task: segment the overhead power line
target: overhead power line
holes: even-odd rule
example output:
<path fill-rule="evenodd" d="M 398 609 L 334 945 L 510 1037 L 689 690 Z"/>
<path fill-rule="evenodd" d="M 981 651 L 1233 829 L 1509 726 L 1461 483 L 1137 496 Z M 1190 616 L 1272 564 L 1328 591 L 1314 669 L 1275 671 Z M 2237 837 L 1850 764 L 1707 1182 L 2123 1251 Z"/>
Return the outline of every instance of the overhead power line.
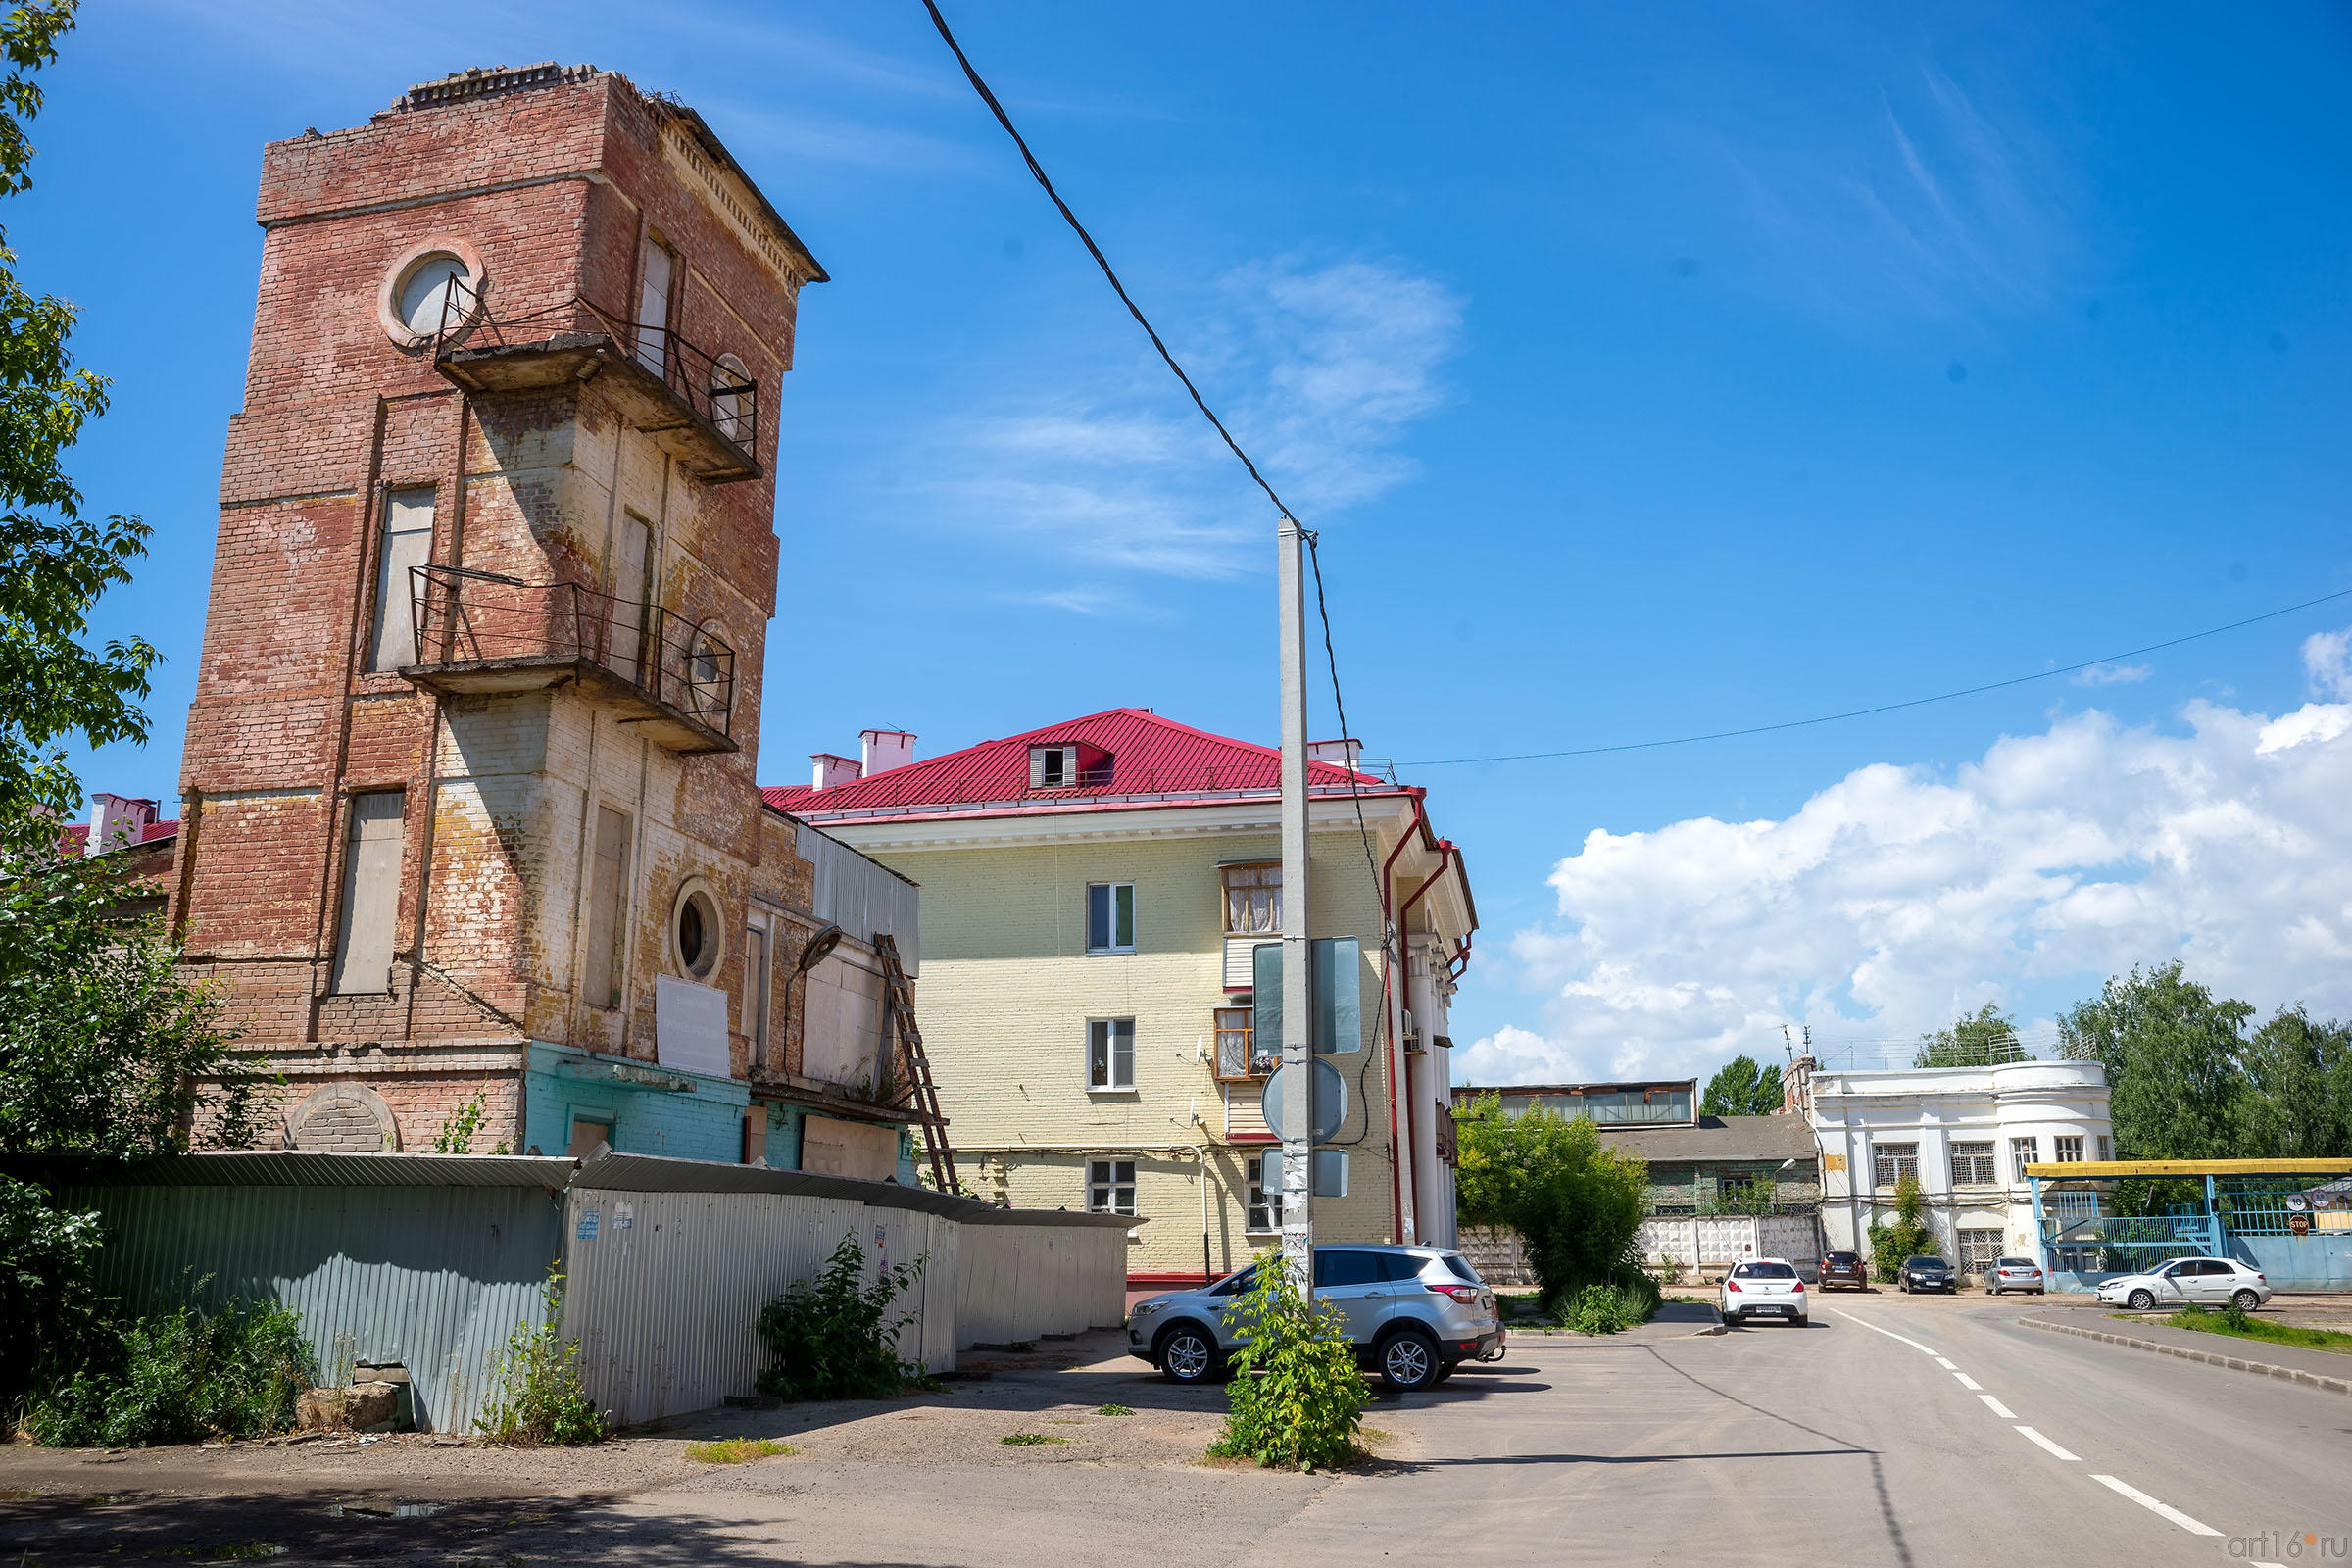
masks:
<path fill-rule="evenodd" d="M 1200 411 L 1284 519 L 1298 527 L 1305 543 L 1316 588 L 1316 606 L 1322 628 L 1337 719 L 1343 739 L 1351 735 L 1346 713 L 1319 559 L 1319 535 L 1303 526 L 1213 410 L 1121 281 L 1100 245 L 1058 191 L 1004 108 L 960 46 L 935 0 L 922 0 L 936 29 L 955 56 L 967 80 L 1017 148 L 1030 172 L 1085 247 L 1123 305 Z M 1376 885 L 1380 874 L 1364 818 L 1358 776 L 1350 758 L 1346 768 L 1363 851 Z"/>
<path fill-rule="evenodd" d="M 1664 748 L 1803 728 L 1917 708 L 2063 676 L 2201 640 L 2351 597 L 2352 589 L 2345 589 L 2232 622 L 2082 662 L 1924 697 L 1812 717 L 1688 736 L 1603 746 L 1521 754 L 1400 761 L 1395 765 L 1421 767 L 1482 764 L 1584 757 Z"/>

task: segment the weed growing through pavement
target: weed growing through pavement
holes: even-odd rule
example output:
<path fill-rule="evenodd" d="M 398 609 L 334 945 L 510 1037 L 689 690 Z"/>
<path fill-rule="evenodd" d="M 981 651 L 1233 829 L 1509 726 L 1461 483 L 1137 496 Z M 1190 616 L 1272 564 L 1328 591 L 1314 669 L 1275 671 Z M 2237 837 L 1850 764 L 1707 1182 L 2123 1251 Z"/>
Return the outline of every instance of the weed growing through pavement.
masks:
<path fill-rule="evenodd" d="M 708 1464 L 734 1464 L 764 1457 L 794 1454 L 797 1450 L 775 1440 L 737 1438 L 692 1442 L 687 1445 L 685 1454 L 690 1461 Z"/>
<path fill-rule="evenodd" d="M 1329 1301 L 1312 1302 L 1300 1292 L 1284 1260 L 1270 1251 L 1258 1255 L 1252 1289 L 1225 1311 L 1242 1345 L 1229 1358 L 1233 1369 L 1227 1420 L 1208 1449 L 1209 1456 L 1250 1458 L 1265 1466 L 1303 1470 L 1346 1463 L 1358 1456 L 1357 1435 L 1367 1396 L 1348 1322 Z"/>
<path fill-rule="evenodd" d="M 1000 1443 L 1004 1446 L 1066 1446 L 1070 1440 L 1061 1437 L 1030 1433 L 1016 1433 L 1000 1438 Z"/>
<path fill-rule="evenodd" d="M 1116 1403 L 1107 1403 L 1098 1407 L 1095 1413 L 1104 1416 L 1123 1416 L 1132 1415 L 1137 1412 L 1131 1407 Z"/>
<path fill-rule="evenodd" d="M 916 1363 L 899 1357 L 897 1336 L 915 1317 L 912 1311 L 890 1317 L 893 1302 L 918 1285 L 927 1259 L 881 1268 L 870 1285 L 864 1278 L 864 1251 L 854 1235 L 847 1235 L 816 1277 L 797 1283 L 762 1308 L 757 1325 L 769 1361 L 755 1385 L 760 1394 L 792 1399 L 892 1398 L 910 1387 L 941 1389 Z"/>

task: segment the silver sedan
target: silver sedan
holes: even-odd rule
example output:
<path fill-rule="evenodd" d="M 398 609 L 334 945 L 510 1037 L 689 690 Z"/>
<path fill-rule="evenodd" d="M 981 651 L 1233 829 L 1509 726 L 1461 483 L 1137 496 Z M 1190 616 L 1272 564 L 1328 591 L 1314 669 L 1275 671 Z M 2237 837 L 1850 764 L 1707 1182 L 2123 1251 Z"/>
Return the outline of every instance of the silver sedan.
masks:
<path fill-rule="evenodd" d="M 2190 1257 L 2171 1260 L 2144 1273 L 2122 1276 L 2099 1283 L 2094 1293 L 2102 1303 L 2121 1304 L 2136 1312 L 2191 1304 L 2214 1305 L 2232 1304 L 2249 1311 L 2269 1301 L 2273 1293 L 2263 1273 L 2235 1260 L 2213 1257 Z"/>

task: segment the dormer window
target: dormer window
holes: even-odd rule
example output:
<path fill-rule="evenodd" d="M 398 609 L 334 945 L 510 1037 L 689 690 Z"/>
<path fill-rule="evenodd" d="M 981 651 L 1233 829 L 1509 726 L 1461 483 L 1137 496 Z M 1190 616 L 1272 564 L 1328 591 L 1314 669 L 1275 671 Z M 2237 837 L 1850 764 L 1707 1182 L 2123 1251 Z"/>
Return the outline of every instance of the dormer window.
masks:
<path fill-rule="evenodd" d="M 1034 745 L 1030 749 L 1030 788 L 1042 790 L 1100 787 L 1110 783 L 1112 757 L 1099 747 L 1080 742 Z"/>
<path fill-rule="evenodd" d="M 1074 785 L 1078 769 L 1076 747 L 1037 747 L 1031 749 L 1031 788 L 1063 788 Z"/>

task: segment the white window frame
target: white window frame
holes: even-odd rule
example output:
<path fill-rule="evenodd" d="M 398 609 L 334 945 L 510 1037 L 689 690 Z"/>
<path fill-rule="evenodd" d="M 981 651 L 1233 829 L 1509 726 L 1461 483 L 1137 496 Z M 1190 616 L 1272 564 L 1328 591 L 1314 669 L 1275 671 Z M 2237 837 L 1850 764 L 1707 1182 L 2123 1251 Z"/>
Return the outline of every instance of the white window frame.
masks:
<path fill-rule="evenodd" d="M 2026 1137 L 2013 1137 L 2008 1140 L 2015 1172 L 2015 1182 L 2022 1184 L 2028 1181 L 2026 1166 L 2030 1163 L 2039 1162 L 2039 1139 L 2037 1135 Z"/>
<path fill-rule="evenodd" d="M 1134 882 L 1092 882 L 1086 886 L 1083 937 L 1086 955 L 1093 956 L 1133 954 L 1136 950 L 1135 931 L 1137 920 L 1135 886 Z M 1095 942 L 1094 907 L 1097 889 L 1105 891 L 1105 945 L 1098 946 Z M 1118 941 L 1119 892 L 1122 888 L 1126 891 L 1127 930 L 1124 945 Z"/>
<path fill-rule="evenodd" d="M 744 985 L 741 1000 L 744 1012 L 744 1031 L 751 1044 L 751 1061 L 757 1067 L 766 1067 L 770 1039 L 774 931 L 773 922 L 764 914 L 752 915 L 746 923 Z"/>
<path fill-rule="evenodd" d="M 1079 755 L 1075 745 L 1032 747 L 1030 788 L 1035 789 L 1065 789 L 1077 787 L 1079 782 Z"/>
<path fill-rule="evenodd" d="M 2084 1140 L 2081 1135 L 2061 1135 L 2054 1139 L 2055 1162 L 2082 1162 L 2084 1157 L 2083 1152 Z"/>
<path fill-rule="evenodd" d="M 1281 1228 L 1277 1214 L 1282 1202 L 1278 1153 L 1266 1152 L 1246 1156 L 1244 1162 L 1246 1182 L 1245 1200 L 1245 1233 L 1249 1235 L 1277 1235 Z"/>
<path fill-rule="evenodd" d="M 1088 1159 L 1085 1171 L 1085 1207 L 1088 1212 L 1105 1212 L 1131 1216 L 1137 1214 L 1137 1161 L 1132 1158 L 1105 1157 Z M 1119 1196 L 1123 1191 L 1127 1200 L 1124 1207 L 1119 1206 Z M 1123 1167 L 1125 1180 L 1119 1179 Z"/>
<path fill-rule="evenodd" d="M 2101 1134 L 2096 1137 L 2097 1159 L 2101 1162 L 2108 1162 L 2112 1156 L 2111 1135 Z"/>
<path fill-rule="evenodd" d="M 1089 1094 L 1123 1094 L 1135 1092 L 1135 1018 L 1128 1016 L 1089 1018 L 1084 1043 L 1086 1082 Z M 1105 1032 L 1103 1064 L 1106 1081 L 1098 1081 L 1096 1071 L 1096 1041 L 1098 1029 Z M 1125 1025 L 1125 1080 L 1120 1082 L 1120 1054 L 1118 1033 L 1120 1025 Z"/>
<path fill-rule="evenodd" d="M 1881 1144 L 1874 1140 L 1871 1147 L 1875 1189 L 1891 1188 L 1898 1184 L 1906 1164 L 1914 1180 L 1919 1176 L 1918 1142 Z M 1891 1169 L 1892 1175 L 1883 1175 L 1881 1171 Z"/>

